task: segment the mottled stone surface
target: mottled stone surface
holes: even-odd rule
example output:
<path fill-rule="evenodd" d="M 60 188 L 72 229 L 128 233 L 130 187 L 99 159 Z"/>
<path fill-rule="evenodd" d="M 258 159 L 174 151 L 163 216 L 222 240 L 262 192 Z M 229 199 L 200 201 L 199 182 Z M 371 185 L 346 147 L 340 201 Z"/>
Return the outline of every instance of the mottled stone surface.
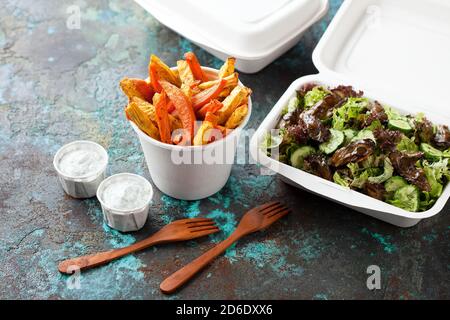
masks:
<path fill-rule="evenodd" d="M 143 230 L 132 234 L 123 234 L 110 229 L 103 223 L 100 205 L 95 199 L 80 201 L 67 197 L 59 186 L 52 164 L 53 154 L 64 144 L 80 138 L 97 141 L 109 150 L 111 173 L 128 172 L 149 176 L 137 138 L 123 116 L 126 100 L 118 89 L 118 82 L 122 76 L 145 77 L 149 53 L 155 53 L 172 65 L 186 50 L 195 50 L 203 64 L 218 67 L 221 62 L 160 24 L 132 1 L 94 1 L 2 0 L 0 4 L 0 155 L 0 297 L 27 299 L 108 299 L 112 298 L 145 299 L 168 298 L 159 293 L 159 282 L 231 232 L 246 209 L 268 200 L 281 199 L 294 209 L 292 214 L 266 232 L 250 236 L 239 243 L 171 299 L 237 298 L 318 299 L 385 298 L 450 298 L 449 234 L 450 230 L 449 204 L 438 217 L 424 221 L 414 228 L 403 230 L 375 220 L 313 195 L 287 186 L 276 177 L 259 175 L 259 168 L 253 165 L 236 165 L 228 184 L 221 192 L 206 200 L 194 202 L 178 201 L 156 192 L 149 220 Z M 198 241 L 161 246 L 119 260 L 104 267 L 81 274 L 80 289 L 67 288 L 68 277 L 60 275 L 56 268 L 60 259 L 126 245 L 147 236 L 171 220 L 199 215 L 215 218 L 224 232 Z M 312 50 L 342 1 L 334 0 L 326 18 L 308 31 L 298 45 L 259 74 L 242 76 L 243 82 L 254 89 L 254 111 L 249 126 L 255 129 L 290 83 L 298 77 L 316 72 L 311 60 Z M 366 287 L 367 267 L 374 264 L 380 266 L 382 273 L 382 290 L 371 292 Z M 66 28 L 67 8 L 74 3 L 81 8 L 81 30 Z"/>

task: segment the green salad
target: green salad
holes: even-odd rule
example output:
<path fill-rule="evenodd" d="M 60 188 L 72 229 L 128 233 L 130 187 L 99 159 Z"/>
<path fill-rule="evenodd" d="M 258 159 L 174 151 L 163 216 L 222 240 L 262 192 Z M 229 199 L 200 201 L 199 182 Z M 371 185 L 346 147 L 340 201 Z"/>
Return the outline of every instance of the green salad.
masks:
<path fill-rule="evenodd" d="M 423 114 L 415 115 L 403 115 L 392 107 L 370 100 L 349 86 L 330 88 L 314 84 L 307 84 L 302 87 L 283 110 L 282 117 L 277 127 L 279 134 L 268 134 L 262 146 L 269 156 L 276 157 L 279 161 L 372 197 L 411 212 L 421 212 L 430 209 L 441 195 L 450 178 L 449 162 L 450 156 L 450 131 L 448 126 L 432 124 Z"/>

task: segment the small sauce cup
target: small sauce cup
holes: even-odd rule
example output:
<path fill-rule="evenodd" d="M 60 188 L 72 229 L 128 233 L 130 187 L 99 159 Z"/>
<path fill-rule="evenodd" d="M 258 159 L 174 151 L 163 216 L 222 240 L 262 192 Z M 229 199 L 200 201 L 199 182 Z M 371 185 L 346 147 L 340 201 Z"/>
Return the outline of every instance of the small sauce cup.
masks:
<path fill-rule="evenodd" d="M 65 192 L 72 197 L 80 199 L 95 197 L 99 184 L 106 178 L 106 170 L 108 162 L 108 155 L 105 149 L 97 143 L 90 141 L 84 141 L 80 140 L 65 145 L 58 150 L 54 157 L 53 164 L 58 176 L 60 182 Z"/>
<path fill-rule="evenodd" d="M 121 173 L 109 177 L 101 183 L 97 191 L 97 198 L 101 204 L 105 222 L 112 228 L 124 232 L 137 231 L 143 227 L 148 217 L 148 213 L 153 194 L 153 188 L 149 181 L 141 176 L 128 173 Z"/>

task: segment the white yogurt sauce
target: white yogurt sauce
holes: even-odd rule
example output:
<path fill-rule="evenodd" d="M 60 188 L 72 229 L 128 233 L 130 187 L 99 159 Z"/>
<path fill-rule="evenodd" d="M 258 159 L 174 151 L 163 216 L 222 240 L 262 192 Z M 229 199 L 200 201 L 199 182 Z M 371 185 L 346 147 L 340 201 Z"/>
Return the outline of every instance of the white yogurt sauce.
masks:
<path fill-rule="evenodd" d="M 93 174 L 101 170 L 104 166 L 104 162 L 103 155 L 96 151 L 90 148 L 83 148 L 81 145 L 80 147 L 66 152 L 62 156 L 59 161 L 58 166 L 60 171 L 67 176 L 76 177 L 87 176 L 85 175 Z"/>
<path fill-rule="evenodd" d="M 117 177 L 112 177 L 108 184 L 104 189 L 101 196 L 105 205 L 113 209 L 124 211 L 142 208 L 148 203 L 151 191 L 146 182 L 138 178 L 131 176 L 122 176 L 118 175 Z"/>

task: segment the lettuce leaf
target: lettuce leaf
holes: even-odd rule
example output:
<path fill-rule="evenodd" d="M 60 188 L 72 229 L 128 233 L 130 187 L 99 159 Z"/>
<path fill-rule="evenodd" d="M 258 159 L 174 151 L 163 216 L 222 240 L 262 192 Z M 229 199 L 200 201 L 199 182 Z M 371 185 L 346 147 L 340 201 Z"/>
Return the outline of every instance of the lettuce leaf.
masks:
<path fill-rule="evenodd" d="M 365 184 L 368 182 L 369 178 L 379 176 L 382 172 L 383 171 L 379 168 L 369 168 L 361 173 L 359 176 L 354 179 L 351 185 L 352 187 L 360 189 L 364 188 Z"/>
<path fill-rule="evenodd" d="M 400 142 L 397 146 L 397 149 L 398 151 L 415 152 L 419 151 L 419 146 L 411 139 L 405 136 L 404 135 L 402 139 Z"/>
<path fill-rule="evenodd" d="M 308 109 L 312 107 L 319 102 L 323 100 L 326 96 L 330 94 L 330 90 L 329 92 L 326 88 L 319 86 L 318 86 L 307 92 L 304 98 L 304 105 L 306 109 Z"/>
<path fill-rule="evenodd" d="M 432 163 L 431 164 L 427 161 L 423 161 L 423 168 L 425 172 L 426 176 L 431 188 L 430 196 L 433 198 L 437 198 L 441 196 L 443 191 L 443 183 L 444 183 L 443 179 L 445 176 L 447 180 L 450 174 L 448 167 L 448 163 L 449 159 L 445 159 L 438 162 Z"/>
<path fill-rule="evenodd" d="M 350 183 L 351 183 L 350 179 L 346 179 L 342 177 L 341 176 L 338 172 L 336 172 L 333 177 L 333 179 L 335 183 L 344 187 L 350 187 Z"/>
<path fill-rule="evenodd" d="M 336 110 L 333 115 L 333 128 L 341 131 L 347 129 L 346 126 L 352 119 L 357 119 L 363 114 L 365 110 L 369 109 L 370 105 L 369 99 L 365 98 L 358 98 L 350 97 L 344 105 Z"/>

